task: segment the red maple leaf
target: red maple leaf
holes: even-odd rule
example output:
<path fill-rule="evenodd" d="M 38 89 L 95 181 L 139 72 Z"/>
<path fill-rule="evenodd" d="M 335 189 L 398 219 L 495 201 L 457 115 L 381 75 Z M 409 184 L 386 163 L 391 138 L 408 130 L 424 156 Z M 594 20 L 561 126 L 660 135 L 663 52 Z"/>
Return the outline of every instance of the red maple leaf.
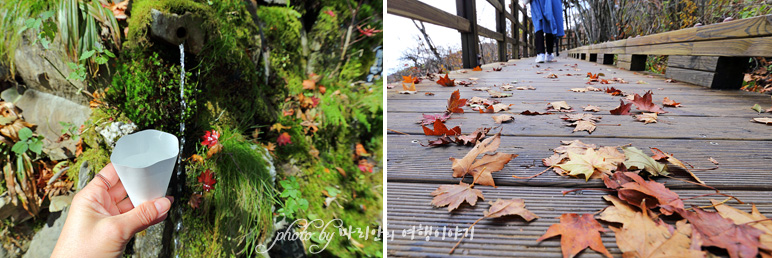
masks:
<path fill-rule="evenodd" d="M 444 74 L 446 75 L 444 77 L 440 77 L 436 83 L 443 86 L 448 87 L 456 86 L 455 85 L 455 79 L 450 80 L 448 74 Z"/>
<path fill-rule="evenodd" d="M 277 139 L 277 143 L 280 147 L 281 146 L 289 144 L 292 144 L 290 135 L 286 132 L 283 132 Z"/>
<path fill-rule="evenodd" d="M 424 131 L 425 135 L 430 136 L 437 136 L 448 135 L 450 136 L 455 135 L 459 135 L 461 134 L 461 130 L 459 126 L 457 126 L 449 130 L 438 118 L 434 123 L 434 128 L 433 130 L 426 127 L 427 126 L 422 126 Z"/>
<path fill-rule="evenodd" d="M 610 87 L 605 89 L 605 92 L 613 96 L 617 96 L 622 94 L 622 91 L 613 87 Z"/>
<path fill-rule="evenodd" d="M 689 221 L 695 229 L 695 233 L 699 234 L 703 241 L 702 246 L 713 246 L 723 248 L 727 250 L 731 258 L 744 257 L 756 257 L 760 246 L 760 237 L 764 232 L 748 224 L 735 224 L 730 219 L 722 217 L 718 212 L 708 212 L 696 207 L 693 212 L 680 209 L 676 210 L 681 216 Z"/>
<path fill-rule="evenodd" d="M 668 113 L 652 102 L 652 93 L 651 91 L 647 91 L 642 98 L 639 94 L 634 94 L 634 99 L 630 102 L 634 104 L 635 104 L 638 110 L 639 110 L 658 113 Z"/>
<path fill-rule="evenodd" d="M 204 191 L 208 192 L 209 190 L 214 189 L 214 184 L 216 184 L 218 180 L 214 179 L 214 174 L 210 169 L 206 169 L 205 171 L 201 173 L 198 177 L 198 182 L 203 184 L 203 187 Z"/>
<path fill-rule="evenodd" d="M 357 26 L 358 31 L 359 29 L 360 34 L 367 37 L 371 37 L 375 35 L 375 34 L 380 32 L 383 30 L 376 30 L 375 28 L 371 28 L 369 25 L 364 28 L 361 28 L 361 26 Z"/>
<path fill-rule="evenodd" d="M 614 115 L 630 115 L 630 111 L 632 103 L 629 103 L 625 104 L 623 100 L 620 99 L 620 106 L 612 110 L 610 110 L 610 113 Z"/>
<path fill-rule="evenodd" d="M 457 90 L 452 93 L 450 98 L 448 99 L 447 110 L 448 112 L 455 113 L 464 113 L 463 109 L 461 108 L 466 105 L 467 99 L 460 99 L 460 94 L 459 90 Z"/>
<path fill-rule="evenodd" d="M 320 98 L 312 97 L 309 98 L 312 100 L 312 104 L 313 102 L 312 108 L 317 106 L 319 104 L 320 100 Z"/>
<path fill-rule="evenodd" d="M 218 140 L 220 136 L 220 133 L 214 130 L 209 130 L 211 131 L 206 131 L 204 136 L 200 137 L 203 141 L 200 143 L 207 146 L 211 148 L 218 144 L 220 142 Z"/>

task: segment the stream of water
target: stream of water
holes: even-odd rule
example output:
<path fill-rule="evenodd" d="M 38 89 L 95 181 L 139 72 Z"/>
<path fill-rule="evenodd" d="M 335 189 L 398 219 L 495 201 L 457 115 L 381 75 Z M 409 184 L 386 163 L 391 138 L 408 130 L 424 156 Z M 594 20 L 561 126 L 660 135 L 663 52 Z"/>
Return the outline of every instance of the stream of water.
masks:
<path fill-rule="evenodd" d="M 182 161 L 183 155 L 183 150 L 185 143 L 185 119 L 184 121 L 187 106 L 186 104 L 184 92 L 185 78 L 185 54 L 184 43 L 179 44 L 180 54 L 180 95 L 181 105 L 180 128 L 180 147 L 177 165 L 176 178 L 177 176 L 176 193 L 178 195 L 182 195 L 184 188 L 183 188 L 185 181 Z M 181 247 L 181 242 L 179 236 L 180 231 L 183 229 L 182 214 L 182 210 L 181 205 L 177 205 L 176 209 L 173 211 L 176 218 L 172 218 L 172 223 L 174 223 L 173 234 L 172 232 L 173 243 L 172 252 L 175 257 L 179 257 L 179 251 Z"/>

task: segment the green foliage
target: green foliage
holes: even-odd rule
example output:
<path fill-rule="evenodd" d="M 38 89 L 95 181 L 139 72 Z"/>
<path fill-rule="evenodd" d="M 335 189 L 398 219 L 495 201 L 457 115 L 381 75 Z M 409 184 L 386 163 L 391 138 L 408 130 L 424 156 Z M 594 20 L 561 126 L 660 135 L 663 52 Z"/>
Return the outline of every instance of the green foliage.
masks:
<path fill-rule="evenodd" d="M 50 19 L 54 16 L 54 11 L 46 11 L 41 14 L 39 18 L 28 18 L 25 22 L 25 27 L 22 31 L 29 29 L 37 31 L 40 31 L 36 39 L 33 44 L 40 42 L 42 46 L 46 49 L 48 49 L 56 34 L 56 24 Z"/>
<path fill-rule="evenodd" d="M 14 152 L 18 155 L 23 155 L 29 150 L 37 155 L 41 154 L 43 146 L 43 141 L 42 143 L 43 136 L 33 136 L 32 130 L 24 126 L 18 133 L 19 140 L 13 145 L 12 150 Z"/>
<path fill-rule="evenodd" d="M 667 67 L 668 56 L 664 56 L 650 55 L 647 58 L 645 65 L 647 71 L 650 71 L 659 74 L 665 74 Z"/>
<path fill-rule="evenodd" d="M 80 133 L 78 133 L 78 127 L 74 124 L 71 122 L 64 122 L 60 121 L 59 123 L 62 128 L 60 131 L 60 134 L 63 135 L 67 134 L 68 135 L 74 140 L 78 140 L 80 137 Z"/>
<path fill-rule="evenodd" d="M 294 219 L 297 212 L 308 209 L 309 204 L 308 201 L 301 196 L 301 190 L 298 182 L 295 177 L 290 177 L 289 179 L 280 181 L 279 182 L 283 189 L 280 197 L 285 199 L 283 207 L 276 211 L 281 215 L 290 219 Z"/>
<path fill-rule="evenodd" d="M 245 140 L 239 132 L 228 127 L 217 130 L 221 132 L 220 142 L 223 146 L 222 151 L 211 158 L 206 160 L 204 164 L 189 164 L 186 169 L 188 177 L 187 185 L 198 186 L 197 176 L 208 168 L 214 172 L 217 182 L 211 191 L 203 194 L 204 199 L 198 211 L 187 212 L 202 212 L 205 224 L 200 226 L 194 226 L 180 236 L 187 238 L 184 242 L 197 242 L 196 238 L 212 236 L 209 241 L 202 241 L 200 246 L 193 245 L 182 250 L 182 256 L 198 256 L 197 250 L 210 250 L 205 252 L 214 254 L 210 256 L 229 256 L 243 252 L 249 257 L 253 257 L 254 247 L 266 238 L 266 233 L 272 229 L 272 210 L 277 192 L 273 188 L 268 169 L 268 153 L 261 148 Z M 197 152 L 205 156 L 205 149 L 202 145 Z M 195 186 L 194 191 L 202 190 Z M 200 236 L 205 233 L 209 235 Z"/>
<path fill-rule="evenodd" d="M 43 24 L 42 13 L 50 9 L 54 1 L 37 1 L 15 0 L 0 1 L 0 29 L 3 33 L 0 36 L 0 63 L 4 64 L 8 67 L 12 78 L 16 70 L 14 65 L 15 57 L 15 51 L 21 42 L 23 34 L 22 32 L 28 28 L 28 19 L 40 19 L 40 25 L 45 27 Z M 30 25 L 35 26 L 36 22 Z"/>
<path fill-rule="evenodd" d="M 122 58 L 112 82 L 112 87 L 106 91 L 106 99 L 110 105 L 114 106 L 130 120 L 137 124 L 140 130 L 150 128 L 165 131 L 178 131 L 180 120 L 188 121 L 197 114 L 197 103 L 198 96 L 197 81 L 191 79 L 193 73 L 187 72 L 184 90 L 187 106 L 184 117 L 180 118 L 182 109 L 180 94 L 180 66 L 176 63 L 169 63 L 165 59 L 161 59 L 156 52 L 146 54 L 141 52 L 133 52 L 128 54 L 124 53 L 125 58 Z"/>

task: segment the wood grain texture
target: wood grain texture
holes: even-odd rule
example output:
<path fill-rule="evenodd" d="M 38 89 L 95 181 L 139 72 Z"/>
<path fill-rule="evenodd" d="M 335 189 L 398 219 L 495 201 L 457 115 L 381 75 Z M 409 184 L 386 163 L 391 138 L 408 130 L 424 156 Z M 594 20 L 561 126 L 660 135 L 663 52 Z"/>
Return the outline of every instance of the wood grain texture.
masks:
<path fill-rule="evenodd" d="M 666 77 L 674 79 L 680 81 L 688 82 L 693 84 L 702 86 L 707 87 L 711 87 L 715 73 L 706 71 L 689 69 L 674 67 L 668 67 L 666 71 Z"/>
<path fill-rule="evenodd" d="M 431 200 L 430 192 L 440 185 L 435 183 L 421 183 L 415 184 L 394 182 L 389 184 L 389 189 L 394 191 L 387 196 L 387 203 L 399 203 L 400 205 L 388 206 L 386 211 L 389 215 L 388 235 L 394 237 L 387 239 L 389 246 L 387 255 L 395 257 L 447 257 L 450 249 L 458 240 L 451 237 L 442 238 L 439 233 L 457 228 L 464 229 L 482 216 L 483 212 L 489 208 L 489 201 L 518 198 L 524 199 L 526 208 L 541 217 L 529 223 L 516 216 L 510 216 L 482 221 L 475 226 L 473 237 L 468 236 L 451 257 L 562 257 L 559 238 L 552 238 L 539 242 L 535 241 L 553 224 L 559 223 L 558 217 L 564 213 L 594 213 L 610 205 L 601 198 L 608 193 L 596 191 L 582 191 L 581 194 L 562 195 L 561 191 L 572 190 L 571 188 L 552 187 L 502 186 L 497 188 L 487 187 L 479 187 L 485 195 L 485 201 L 481 200 L 473 208 L 464 203 L 458 211 L 451 213 L 441 208 L 432 208 L 429 204 Z M 727 191 L 731 194 L 747 202 L 756 203 L 758 209 L 764 214 L 772 213 L 772 205 L 769 201 L 772 197 L 768 192 L 738 191 Z M 616 257 L 622 257 L 612 233 L 608 232 L 601 235 L 605 247 Z M 704 190 L 675 190 L 683 199 L 710 193 Z M 708 196 L 687 201 L 688 205 L 706 206 L 710 204 Z M 439 236 L 422 234 L 410 235 L 411 230 L 416 230 L 420 227 L 426 231 L 426 226 L 431 226 L 433 234 L 436 230 Z M 576 257 L 603 257 L 591 250 L 585 250 Z M 750 205 L 740 205 L 732 202 L 732 206 L 747 212 L 751 209 Z M 611 224 L 600 222 L 606 228 Z"/>
<path fill-rule="evenodd" d="M 465 228 L 481 216 L 489 206 L 486 202 L 498 199 L 524 198 L 528 209 L 541 217 L 529 223 L 515 216 L 482 221 L 476 225 L 474 237 L 464 240 L 452 257 L 561 257 L 559 238 L 535 242 L 562 213 L 595 213 L 608 205 L 601 197 L 607 192 L 586 190 L 563 196 L 562 191 L 583 188 L 603 188 L 602 181 L 560 176 L 550 171 L 538 177 L 526 180 L 513 178 L 533 175 L 544 170 L 541 159 L 549 157 L 563 140 L 578 140 L 600 146 L 617 146 L 629 144 L 649 153 L 648 147 L 656 147 L 701 170 L 716 167 L 707 159 L 711 157 L 721 162 L 717 169 L 693 171 L 706 183 L 751 204 L 755 202 L 763 214 L 769 216 L 772 211 L 772 152 L 767 151 L 772 141 L 771 126 L 750 122 L 750 118 L 760 116 L 749 108 L 756 103 L 769 103 L 769 95 L 737 91 L 722 91 L 689 84 L 685 82 L 665 83 L 665 77 L 623 70 L 611 66 L 560 57 L 556 63 L 535 64 L 533 58 L 508 61 L 501 72 L 492 72 L 489 68 L 500 63 L 482 66 L 484 71 L 451 72 L 449 76 L 457 81 L 478 78 L 475 87 L 442 87 L 428 80 L 416 86 L 420 93 L 413 95 L 397 94 L 398 89 L 387 90 L 387 129 L 391 129 L 386 137 L 387 200 L 389 256 L 445 257 L 457 240 L 417 234 L 411 239 L 408 231 L 429 225 L 434 230 Z M 520 155 L 492 175 L 498 187 L 476 186 L 486 197 L 473 207 L 464 204 L 451 214 L 445 208 L 432 208 L 430 192 L 442 184 L 457 184 L 461 179 L 453 178 L 449 157 L 463 157 L 473 147 L 456 145 L 430 148 L 419 145 L 437 138 L 423 135 L 423 129 L 416 123 L 424 114 L 444 112 L 447 99 L 453 91 L 459 90 L 462 98 L 487 97 L 489 93 L 471 90 L 476 87 L 496 87 L 509 82 L 516 86 L 533 86 L 537 90 L 509 91 L 514 96 L 498 99 L 505 104 L 515 104 L 503 114 L 514 114 L 515 122 L 501 125 L 493 123 L 492 114 L 473 113 L 455 114 L 445 124 L 450 127 L 459 126 L 465 134 L 478 128 L 498 126 L 489 136 L 501 130 L 502 134 L 499 152 Z M 605 73 L 606 77 L 623 77 L 629 84 L 593 85 L 597 87 L 613 86 L 626 92 L 642 94 L 652 89 L 656 105 L 666 96 L 682 103 L 683 107 L 664 109 L 670 113 L 661 114 L 657 123 L 645 124 L 636 121 L 630 116 L 612 116 L 607 111 L 619 105 L 620 98 L 599 92 L 572 93 L 569 88 L 586 87 L 586 72 Z M 516 114 L 525 110 L 545 112 L 548 102 L 565 101 L 577 110 L 586 105 L 597 105 L 602 111 L 594 114 L 602 117 L 594 133 L 574 132 L 557 114 L 541 116 L 524 116 Z M 713 192 L 676 179 L 654 178 L 685 198 Z M 616 257 L 620 255 L 612 232 L 601 234 L 605 245 Z M 723 200 L 722 196 L 686 199 L 687 205 L 707 205 L 710 198 Z M 689 176 L 676 167 L 667 166 L 675 178 L 689 180 Z M 585 250 L 577 257 L 600 257 L 596 252 Z M 748 211 L 751 206 L 732 203 L 733 207 Z M 558 79 L 545 78 L 550 73 L 558 74 Z M 586 51 L 571 56 L 588 56 Z M 626 59 L 631 61 L 642 56 L 630 56 Z M 426 96 L 424 92 L 433 92 L 435 96 Z"/>
<path fill-rule="evenodd" d="M 716 66 L 718 61 L 718 56 L 686 56 L 670 55 L 667 60 L 668 68 L 672 67 L 712 72 L 716 70 Z"/>
<path fill-rule="evenodd" d="M 477 25 L 478 35 L 497 40 L 497 41 L 501 41 L 504 39 L 504 35 L 502 33 L 496 32 L 479 25 Z"/>
<path fill-rule="evenodd" d="M 748 38 L 732 39 L 712 41 L 695 42 L 691 55 L 718 56 L 767 56 L 772 55 L 772 37 L 760 37 L 756 38 Z"/>
<path fill-rule="evenodd" d="M 455 29 L 461 32 L 470 32 L 470 24 L 468 20 L 458 16 L 449 13 L 416 0 L 393 0 L 388 3 L 387 8 L 387 13 L 388 13 L 437 25 L 450 28 Z"/>

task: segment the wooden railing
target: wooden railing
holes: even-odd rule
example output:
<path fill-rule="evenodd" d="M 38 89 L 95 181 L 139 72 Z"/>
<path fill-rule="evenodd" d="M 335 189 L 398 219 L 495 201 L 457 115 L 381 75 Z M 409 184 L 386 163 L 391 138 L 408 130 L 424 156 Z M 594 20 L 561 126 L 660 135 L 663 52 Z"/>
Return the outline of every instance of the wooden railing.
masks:
<path fill-rule="evenodd" d="M 645 70 L 646 55 L 669 55 L 666 77 L 714 88 L 725 89 L 736 89 L 741 87 L 743 74 L 748 66 L 748 57 L 761 56 L 772 56 L 772 15 L 765 15 L 756 17 L 690 28 L 645 36 L 579 47 L 569 50 L 569 54 L 573 57 L 606 64 L 613 64 L 616 55 L 617 66 L 630 70 L 637 71 Z"/>
<path fill-rule="evenodd" d="M 512 45 L 512 58 L 533 56 L 535 51 L 533 40 L 533 25 L 524 8 L 520 6 L 515 0 L 510 0 L 511 12 L 507 12 L 505 6 L 507 0 L 487 0 L 496 10 L 496 31 L 492 31 L 477 24 L 475 0 L 456 0 L 457 16 L 416 0 L 389 0 L 387 6 L 388 13 L 457 30 L 461 33 L 463 68 L 472 68 L 478 65 L 478 54 L 479 48 L 478 35 L 496 40 L 498 44 L 498 51 L 499 61 L 505 62 L 509 59 L 507 45 Z M 508 34 L 507 26 L 511 26 Z M 523 18 L 521 23 L 519 17 Z"/>

